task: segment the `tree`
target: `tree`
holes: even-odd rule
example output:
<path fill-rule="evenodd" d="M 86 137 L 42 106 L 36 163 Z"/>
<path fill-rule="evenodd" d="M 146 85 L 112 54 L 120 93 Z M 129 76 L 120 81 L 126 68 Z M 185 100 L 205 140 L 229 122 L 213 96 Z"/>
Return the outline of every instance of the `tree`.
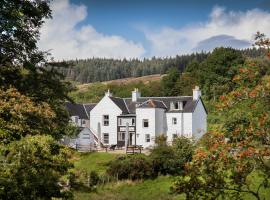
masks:
<path fill-rule="evenodd" d="M 61 176 L 65 175 L 67 170 L 71 167 L 68 161 L 68 153 L 65 148 L 59 145 L 52 137 L 36 135 L 37 136 L 28 136 L 18 141 L 11 143 L 9 149 L 0 149 L 6 156 L 1 160 L 0 167 L 0 199 L 13 200 L 26 200 L 47 199 L 51 199 L 51 197 L 67 198 L 72 197 L 68 190 L 63 191 L 59 181 Z"/>
<path fill-rule="evenodd" d="M 50 199 L 54 197 L 68 198 L 60 183 L 61 176 L 65 174 L 70 166 L 65 148 L 60 146 L 56 141 L 65 134 L 69 119 L 66 111 L 64 107 L 64 102 L 68 99 L 67 95 L 71 88 L 69 83 L 61 80 L 64 77 L 59 73 L 57 68 L 60 63 L 48 63 L 46 59 L 46 53 L 39 51 L 36 45 L 39 35 L 39 29 L 46 19 L 50 18 L 51 13 L 48 0 L 27 0 L 23 1 L 13 0 L 4 0 L 0 2 L 0 44 L 0 146 L 0 199 Z"/>
<path fill-rule="evenodd" d="M 185 72 L 187 73 L 182 73 L 182 74 L 178 80 L 175 85 L 175 90 L 179 96 L 192 96 L 192 89 L 194 89 L 196 85 L 198 85 L 199 84 L 197 79 L 191 73 Z"/>
<path fill-rule="evenodd" d="M 166 76 L 163 77 L 161 81 L 161 85 L 163 90 L 164 95 L 167 96 L 173 96 L 177 95 L 177 91 L 175 89 L 175 85 L 178 80 L 180 76 L 180 73 L 177 68 L 173 68 L 169 70 Z"/>
<path fill-rule="evenodd" d="M 244 58 L 240 51 L 230 48 L 224 48 L 223 47 L 214 49 L 212 53 L 208 56 L 206 60 L 200 64 L 200 68 L 198 79 L 199 77 L 199 82 L 202 87 L 204 93 L 208 99 L 212 99 L 218 97 L 223 94 L 230 92 L 234 86 L 232 82 L 232 78 L 233 78 L 239 65 L 244 63 Z"/>
<path fill-rule="evenodd" d="M 186 165 L 186 175 L 179 177 L 171 189 L 177 193 L 185 193 L 188 199 L 197 199 L 201 198 L 208 199 L 228 198 L 229 199 L 245 199 L 246 195 L 248 194 L 259 200 L 267 198 L 263 194 L 262 190 L 270 187 L 269 183 L 270 173 L 270 164 L 268 158 L 270 154 L 270 115 L 269 111 L 270 79 L 269 75 L 265 75 L 266 72 L 252 62 L 239 67 L 236 74 L 233 79 L 235 87 L 229 94 L 221 96 L 217 107 L 225 116 L 224 126 L 220 129 L 208 134 L 208 140 L 204 143 L 205 145 L 197 149 L 192 161 Z M 256 178 L 256 182 L 253 182 L 254 178 Z"/>
<path fill-rule="evenodd" d="M 151 157 L 153 165 L 153 169 L 156 174 L 160 174 L 167 175 L 165 174 L 179 175 L 183 173 L 185 164 L 190 161 L 191 161 L 194 149 L 194 146 L 191 140 L 187 138 L 183 137 L 179 137 L 174 139 L 172 145 L 168 145 L 166 139 L 167 141 L 167 137 L 163 135 L 160 136 L 155 139 L 156 146 L 151 150 L 150 159 Z"/>

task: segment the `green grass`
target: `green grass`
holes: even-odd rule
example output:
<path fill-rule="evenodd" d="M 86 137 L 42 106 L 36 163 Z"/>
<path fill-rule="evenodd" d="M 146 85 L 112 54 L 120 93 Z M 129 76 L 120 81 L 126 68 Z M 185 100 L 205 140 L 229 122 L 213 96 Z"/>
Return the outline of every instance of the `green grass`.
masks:
<path fill-rule="evenodd" d="M 105 172 L 107 168 L 107 163 L 112 160 L 118 155 L 116 154 L 106 153 L 102 153 L 95 152 L 93 153 L 79 153 L 78 155 L 79 159 L 74 163 L 75 169 L 76 170 L 84 170 L 88 172 L 93 171 L 95 171 L 100 174 Z"/>
<path fill-rule="evenodd" d="M 95 192 L 90 192 L 88 188 L 83 187 L 79 187 L 74 193 L 74 200 L 88 200 L 92 199 L 99 200 L 153 200 L 151 199 L 160 200 L 183 200 L 185 199 L 183 195 L 177 195 L 170 194 L 170 186 L 172 185 L 174 178 L 167 176 L 161 176 L 153 180 L 137 181 L 138 182 L 126 181 L 121 181 L 108 183 L 102 186 L 98 186 Z M 74 170 L 78 172 L 83 171 L 89 172 L 94 170 L 100 174 L 105 174 L 107 167 L 107 163 L 115 158 L 118 154 L 102 153 L 75 153 L 75 163 L 74 161 L 75 168 Z M 248 180 L 252 183 L 251 187 L 255 190 L 261 181 L 261 176 L 257 173 L 252 173 Z M 270 199 L 270 189 L 261 189 L 261 197 L 263 197 L 267 200 Z M 253 196 L 249 194 L 242 194 L 243 199 L 248 200 L 256 200 Z M 81 174 L 80 175 L 80 180 L 85 183 L 85 175 Z"/>
<path fill-rule="evenodd" d="M 96 192 L 90 192 L 76 191 L 74 194 L 75 200 L 86 200 L 90 199 L 101 200 L 150 200 L 154 199 L 157 200 L 182 200 L 185 198 L 182 196 L 170 194 L 170 187 L 173 181 L 173 177 L 161 176 L 156 179 L 152 180 L 147 180 L 142 182 L 120 181 L 116 183 L 105 184 L 107 185 L 98 187 Z"/>

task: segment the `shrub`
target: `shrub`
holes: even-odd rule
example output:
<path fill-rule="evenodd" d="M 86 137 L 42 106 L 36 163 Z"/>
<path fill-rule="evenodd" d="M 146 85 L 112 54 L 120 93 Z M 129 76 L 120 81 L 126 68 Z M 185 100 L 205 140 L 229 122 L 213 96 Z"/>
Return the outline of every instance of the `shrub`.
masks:
<path fill-rule="evenodd" d="M 192 159 L 193 151 L 193 144 L 191 140 L 183 137 L 181 137 L 174 139 L 173 144 L 174 145 L 170 146 L 166 143 L 166 140 L 164 141 L 165 136 L 159 136 L 156 140 L 156 145 L 154 148 L 151 152 L 150 157 L 152 161 L 154 173 L 166 175 L 166 174 L 170 174 L 174 175 L 176 174 L 180 174 L 183 172 L 185 163 L 191 160 Z"/>
<path fill-rule="evenodd" d="M 91 171 L 89 177 L 89 187 L 91 187 L 95 186 L 99 183 L 100 179 L 98 173 L 95 171 Z"/>
<path fill-rule="evenodd" d="M 145 179 L 150 178 L 154 176 L 152 168 L 152 163 L 150 159 L 146 156 L 142 154 L 137 154 L 139 155 L 134 155 L 122 156 L 117 158 L 109 163 L 109 167 L 107 171 L 107 173 L 111 176 L 117 177 L 117 178 L 121 180 L 124 179 L 130 179 L 134 180 L 139 179 Z"/>

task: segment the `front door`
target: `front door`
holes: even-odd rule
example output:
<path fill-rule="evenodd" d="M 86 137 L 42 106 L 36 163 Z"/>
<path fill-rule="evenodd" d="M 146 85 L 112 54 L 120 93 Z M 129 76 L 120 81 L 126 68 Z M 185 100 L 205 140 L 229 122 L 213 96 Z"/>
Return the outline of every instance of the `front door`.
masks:
<path fill-rule="evenodd" d="M 129 133 L 129 145 L 133 145 L 132 140 L 133 136 L 132 138 L 133 134 L 134 133 Z"/>

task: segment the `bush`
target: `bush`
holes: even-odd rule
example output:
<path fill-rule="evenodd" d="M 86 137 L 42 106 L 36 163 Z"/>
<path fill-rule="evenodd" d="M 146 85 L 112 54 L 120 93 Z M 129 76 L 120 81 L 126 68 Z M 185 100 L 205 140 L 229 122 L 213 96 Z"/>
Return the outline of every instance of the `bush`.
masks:
<path fill-rule="evenodd" d="M 164 141 L 165 136 L 159 136 L 156 140 L 156 145 L 152 151 L 151 152 L 150 157 L 152 161 L 154 173 L 158 174 L 167 175 L 165 174 L 177 175 L 181 174 L 183 172 L 185 163 L 191 160 L 192 159 L 193 151 L 193 144 L 191 140 L 183 137 L 181 137 L 174 139 L 173 144 L 174 145 L 170 146 L 166 143 L 166 140 Z"/>
<path fill-rule="evenodd" d="M 139 155 L 135 155 L 123 156 L 119 157 L 109 163 L 109 167 L 107 171 L 107 173 L 111 176 L 117 177 L 119 180 L 126 179 L 130 179 L 134 180 L 139 179 L 145 179 L 149 178 L 154 177 L 154 174 L 152 168 L 152 163 L 150 159 L 146 156 L 142 154 L 137 154 Z"/>
<path fill-rule="evenodd" d="M 94 187 L 95 186 L 99 183 L 100 179 L 98 173 L 95 171 L 91 171 L 89 177 L 89 187 Z"/>

